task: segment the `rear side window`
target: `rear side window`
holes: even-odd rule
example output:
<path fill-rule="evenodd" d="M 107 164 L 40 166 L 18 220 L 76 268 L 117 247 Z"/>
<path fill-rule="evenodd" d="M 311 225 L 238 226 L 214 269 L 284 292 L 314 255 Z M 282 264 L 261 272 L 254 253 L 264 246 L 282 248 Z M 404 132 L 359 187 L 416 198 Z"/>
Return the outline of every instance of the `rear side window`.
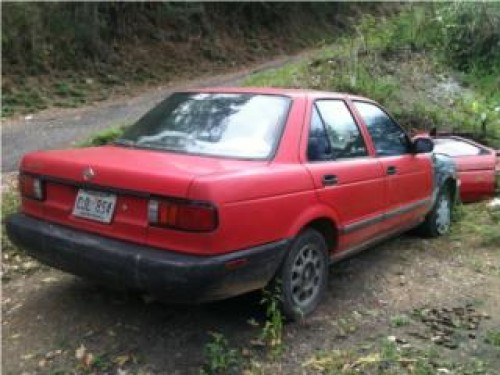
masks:
<path fill-rule="evenodd" d="M 355 102 L 355 105 L 366 125 L 375 147 L 378 156 L 390 156 L 406 154 L 410 152 L 410 142 L 405 132 L 401 129 L 399 125 L 392 120 L 384 111 L 375 105 L 364 102 Z"/>
<path fill-rule="evenodd" d="M 314 106 L 311 123 L 308 147 L 308 158 L 310 161 L 327 160 L 334 160 L 367 156 L 367 151 L 364 140 L 361 133 L 345 103 L 340 100 L 317 100 Z"/>

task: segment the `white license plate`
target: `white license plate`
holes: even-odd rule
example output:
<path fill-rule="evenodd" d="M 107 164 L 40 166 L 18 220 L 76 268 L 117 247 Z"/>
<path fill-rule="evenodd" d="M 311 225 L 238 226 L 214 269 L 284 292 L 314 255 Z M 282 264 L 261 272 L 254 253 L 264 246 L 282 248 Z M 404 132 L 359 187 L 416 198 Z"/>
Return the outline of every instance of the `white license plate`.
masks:
<path fill-rule="evenodd" d="M 73 215 L 75 216 L 106 223 L 110 223 L 112 219 L 116 202 L 116 195 L 110 193 L 91 191 L 81 189 L 78 191 L 73 210 Z"/>

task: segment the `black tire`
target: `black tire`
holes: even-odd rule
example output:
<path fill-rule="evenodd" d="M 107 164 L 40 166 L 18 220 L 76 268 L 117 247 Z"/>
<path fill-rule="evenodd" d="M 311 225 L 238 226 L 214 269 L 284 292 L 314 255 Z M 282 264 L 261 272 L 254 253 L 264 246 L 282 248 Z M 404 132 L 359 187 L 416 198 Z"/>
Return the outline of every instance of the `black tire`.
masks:
<path fill-rule="evenodd" d="M 418 229 L 422 235 L 433 238 L 441 236 L 449 232 L 451 223 L 451 218 L 453 202 L 450 192 L 447 186 L 443 186 L 438 193 L 434 206 L 425 219 L 425 220 Z"/>
<path fill-rule="evenodd" d="M 317 231 L 313 229 L 306 229 L 297 236 L 293 242 L 275 278 L 275 282 L 280 292 L 282 310 L 285 316 L 292 320 L 297 320 L 305 318 L 315 310 L 321 301 L 327 289 L 329 266 L 328 250 L 324 237 Z"/>

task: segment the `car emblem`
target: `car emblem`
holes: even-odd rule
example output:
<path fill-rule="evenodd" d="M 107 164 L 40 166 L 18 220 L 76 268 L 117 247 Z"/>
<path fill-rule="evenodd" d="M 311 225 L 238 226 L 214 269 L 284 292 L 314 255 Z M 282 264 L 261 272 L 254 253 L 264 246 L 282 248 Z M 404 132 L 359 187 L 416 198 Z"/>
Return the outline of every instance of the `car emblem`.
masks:
<path fill-rule="evenodd" d="M 95 177 L 95 173 L 94 171 L 91 167 L 87 167 L 89 168 L 84 169 L 82 173 L 83 178 L 85 181 L 89 181 Z"/>

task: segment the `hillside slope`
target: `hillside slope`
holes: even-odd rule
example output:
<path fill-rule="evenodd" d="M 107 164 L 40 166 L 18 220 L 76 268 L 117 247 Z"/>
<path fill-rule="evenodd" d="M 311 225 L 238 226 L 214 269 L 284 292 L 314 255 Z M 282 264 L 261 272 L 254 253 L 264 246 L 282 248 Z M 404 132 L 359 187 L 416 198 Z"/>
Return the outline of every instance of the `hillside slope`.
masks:
<path fill-rule="evenodd" d="M 340 35 L 352 30 L 352 26 L 362 14 L 392 14 L 399 7 L 395 4 L 315 3 L 276 3 L 254 2 L 223 3 L 165 2 L 69 2 L 39 3 L 20 2 L 16 3 L 2 3 L 2 118 L 19 113 L 31 113 L 51 106 L 64 107 L 76 107 L 86 103 L 104 99 L 116 93 L 127 93 L 139 86 L 165 84 L 173 80 L 192 78 L 205 74 L 217 74 L 286 53 L 333 41 Z"/>

